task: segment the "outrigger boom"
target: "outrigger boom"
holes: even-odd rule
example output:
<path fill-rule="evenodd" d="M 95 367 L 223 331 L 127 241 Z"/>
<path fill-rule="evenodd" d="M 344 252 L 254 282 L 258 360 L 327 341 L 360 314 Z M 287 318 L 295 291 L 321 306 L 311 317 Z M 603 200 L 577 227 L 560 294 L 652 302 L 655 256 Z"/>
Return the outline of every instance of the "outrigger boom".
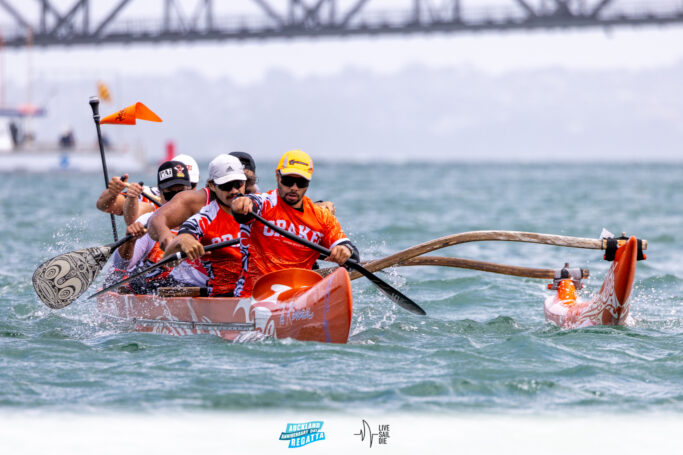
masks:
<path fill-rule="evenodd" d="M 401 251 L 381 259 L 364 263 L 366 269 L 373 272 L 397 265 L 401 266 L 416 265 L 441 265 L 454 267 L 469 268 L 490 272 L 534 278 L 551 278 L 549 269 L 528 269 L 529 274 L 524 274 L 524 269 L 511 266 L 457 258 L 448 258 L 440 263 L 438 257 L 425 256 L 417 260 L 411 261 L 412 259 L 430 252 L 450 246 L 466 243 L 484 241 L 504 241 L 543 244 L 564 247 L 588 249 L 606 250 L 611 243 L 615 242 L 618 248 L 628 241 L 623 234 L 620 239 L 596 239 L 518 231 L 510 231 L 492 230 L 490 231 L 475 231 L 453 234 L 426 242 Z M 642 250 L 647 250 L 647 240 L 641 240 Z M 361 277 L 356 272 L 352 272 L 350 277 L 352 280 Z M 502 267 L 506 271 L 493 270 Z"/>

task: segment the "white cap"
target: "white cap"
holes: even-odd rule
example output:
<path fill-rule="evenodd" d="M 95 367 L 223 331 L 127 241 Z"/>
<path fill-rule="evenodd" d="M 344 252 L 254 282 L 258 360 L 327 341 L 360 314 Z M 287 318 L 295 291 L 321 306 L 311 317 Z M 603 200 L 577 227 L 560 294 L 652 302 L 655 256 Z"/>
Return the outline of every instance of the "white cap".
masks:
<path fill-rule="evenodd" d="M 185 154 L 174 156 L 173 161 L 177 161 L 182 162 L 186 166 L 189 173 L 190 182 L 194 184 L 198 183 L 200 178 L 199 167 L 196 161 L 190 156 Z"/>
<path fill-rule="evenodd" d="M 232 156 L 225 154 L 221 154 L 209 163 L 209 179 L 213 181 L 217 186 L 227 182 L 237 180 L 242 180 L 246 181 L 246 177 L 243 171 L 243 166 L 237 157 Z"/>

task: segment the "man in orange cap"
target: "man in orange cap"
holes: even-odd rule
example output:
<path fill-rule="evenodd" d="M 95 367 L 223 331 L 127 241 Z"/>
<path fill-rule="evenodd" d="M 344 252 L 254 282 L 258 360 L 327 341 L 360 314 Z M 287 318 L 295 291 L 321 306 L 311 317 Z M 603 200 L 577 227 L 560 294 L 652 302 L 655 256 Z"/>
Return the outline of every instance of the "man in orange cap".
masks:
<path fill-rule="evenodd" d="M 325 260 L 343 265 L 350 257 L 359 260 L 358 250 L 345 235 L 336 217 L 329 211 L 318 206 L 305 195 L 313 173 L 313 162 L 309 155 L 300 150 L 292 150 L 282 156 L 276 169 L 277 189 L 261 194 L 253 194 L 233 199 L 231 206 L 233 215 L 236 221 L 243 224 L 243 241 L 249 247 L 243 247 L 242 274 L 235 290 L 235 296 L 246 296 L 250 294 L 253 284 L 260 276 L 273 271 L 295 267 L 311 269 L 320 254 L 280 235 L 260 223 L 254 224 L 249 212 L 254 211 L 274 224 L 295 234 L 302 238 L 330 249 L 332 254 Z"/>
<path fill-rule="evenodd" d="M 194 215 L 216 198 L 214 193 L 208 186 L 194 191 L 184 192 L 176 197 L 169 203 L 157 210 L 149 223 L 150 236 L 157 241 L 162 249 L 166 250 L 175 237 L 171 230 L 174 226 L 178 226 Z M 255 173 L 255 160 L 246 152 L 231 152 L 230 155 L 239 159 L 243 166 L 247 181 L 244 192 L 248 194 L 252 192 L 260 192 L 256 183 L 258 179 Z M 334 204 L 329 201 L 319 201 L 315 203 L 335 214 Z"/>

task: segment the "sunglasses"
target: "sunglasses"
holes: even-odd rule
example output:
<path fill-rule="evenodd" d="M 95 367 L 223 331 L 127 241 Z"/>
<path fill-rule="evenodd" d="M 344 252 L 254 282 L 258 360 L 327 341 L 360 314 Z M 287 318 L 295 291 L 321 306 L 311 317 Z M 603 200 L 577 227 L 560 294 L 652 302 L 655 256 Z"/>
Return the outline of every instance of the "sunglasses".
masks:
<path fill-rule="evenodd" d="M 216 187 L 223 191 L 227 192 L 232 190 L 233 189 L 239 189 L 246 182 L 243 180 L 233 180 L 235 181 L 231 181 L 218 185 L 216 185 Z"/>
<path fill-rule="evenodd" d="M 280 180 L 281 184 L 287 187 L 292 187 L 295 183 L 298 188 L 305 188 L 309 186 L 309 181 L 303 177 L 285 176 L 281 175 Z"/>

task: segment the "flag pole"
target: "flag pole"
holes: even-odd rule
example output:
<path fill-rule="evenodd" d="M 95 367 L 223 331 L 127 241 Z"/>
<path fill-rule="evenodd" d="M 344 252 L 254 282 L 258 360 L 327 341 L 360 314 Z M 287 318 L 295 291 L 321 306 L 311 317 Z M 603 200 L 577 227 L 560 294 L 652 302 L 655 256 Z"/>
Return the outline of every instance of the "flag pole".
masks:
<path fill-rule="evenodd" d="M 96 126 L 99 147 L 102 165 L 105 184 L 105 188 L 108 188 L 109 179 L 108 172 L 104 150 L 100 125 L 99 104 L 100 102 L 97 96 L 92 96 L 89 101 L 93 114 L 93 119 Z M 118 236 L 115 218 L 114 214 L 110 214 L 111 221 L 114 241 L 118 242 Z"/>

